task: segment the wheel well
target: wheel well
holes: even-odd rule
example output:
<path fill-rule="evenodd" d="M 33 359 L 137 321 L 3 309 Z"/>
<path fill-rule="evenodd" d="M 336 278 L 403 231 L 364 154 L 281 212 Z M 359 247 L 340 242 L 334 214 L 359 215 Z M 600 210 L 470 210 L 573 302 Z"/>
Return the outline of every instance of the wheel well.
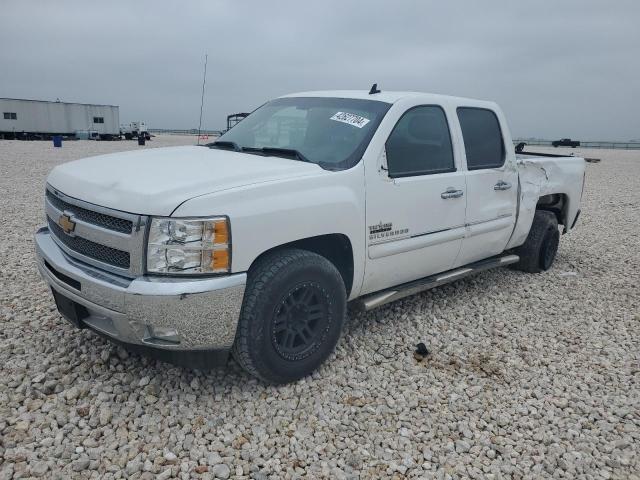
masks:
<path fill-rule="evenodd" d="M 557 217 L 558 224 L 565 225 L 567 200 L 567 194 L 555 193 L 557 194 L 550 194 L 539 197 L 536 207 L 536 210 L 544 210 L 552 212 Z"/>
<path fill-rule="evenodd" d="M 306 238 L 280 245 L 272 248 L 259 255 L 252 263 L 251 267 L 261 258 L 265 255 L 281 249 L 296 248 L 313 252 L 324 257 L 336 267 L 342 278 L 346 288 L 347 297 L 349 296 L 353 283 L 353 271 L 354 267 L 352 246 L 349 238 L 345 235 L 336 233 Z"/>

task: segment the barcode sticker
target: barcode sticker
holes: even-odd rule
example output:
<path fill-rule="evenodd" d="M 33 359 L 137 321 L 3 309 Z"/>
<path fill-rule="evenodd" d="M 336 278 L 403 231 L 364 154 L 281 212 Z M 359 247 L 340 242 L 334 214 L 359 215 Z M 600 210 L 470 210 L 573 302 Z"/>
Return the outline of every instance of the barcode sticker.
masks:
<path fill-rule="evenodd" d="M 354 126 L 358 128 L 363 128 L 370 120 L 364 117 L 354 114 L 346 112 L 338 112 L 329 119 L 336 121 L 348 124 Z"/>

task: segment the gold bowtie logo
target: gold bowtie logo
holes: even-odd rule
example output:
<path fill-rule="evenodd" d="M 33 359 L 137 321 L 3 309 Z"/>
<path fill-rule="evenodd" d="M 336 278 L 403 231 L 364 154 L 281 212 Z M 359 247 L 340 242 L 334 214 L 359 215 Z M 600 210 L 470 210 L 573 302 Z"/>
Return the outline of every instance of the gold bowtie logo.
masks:
<path fill-rule="evenodd" d="M 73 232 L 75 228 L 76 224 L 76 223 L 72 221 L 70 216 L 65 214 L 64 214 L 59 217 L 57 224 L 62 228 L 65 233 L 69 234 Z"/>

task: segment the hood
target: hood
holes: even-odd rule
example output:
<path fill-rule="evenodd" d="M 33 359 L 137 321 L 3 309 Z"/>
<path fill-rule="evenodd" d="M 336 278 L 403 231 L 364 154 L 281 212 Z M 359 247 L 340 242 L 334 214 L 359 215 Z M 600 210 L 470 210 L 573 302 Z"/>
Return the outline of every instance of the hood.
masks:
<path fill-rule="evenodd" d="M 309 175 L 320 174 L 325 171 L 317 165 L 284 158 L 262 156 L 197 146 L 158 148 L 96 156 L 66 163 L 53 169 L 48 178 L 48 183 L 66 195 L 98 205 L 136 214 L 168 216 L 183 202 L 195 197 L 237 187 Z"/>

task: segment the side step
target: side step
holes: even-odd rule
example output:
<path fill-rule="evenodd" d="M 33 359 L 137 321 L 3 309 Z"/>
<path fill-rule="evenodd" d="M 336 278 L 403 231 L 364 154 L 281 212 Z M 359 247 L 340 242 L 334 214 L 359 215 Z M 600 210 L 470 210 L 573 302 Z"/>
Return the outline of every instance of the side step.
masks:
<path fill-rule="evenodd" d="M 363 310 L 368 311 L 380 306 L 406 297 L 441 285 L 452 282 L 482 271 L 515 263 L 519 261 L 519 255 L 508 254 L 503 256 L 493 257 L 455 269 L 400 285 L 395 287 L 363 296 L 358 300 Z"/>

